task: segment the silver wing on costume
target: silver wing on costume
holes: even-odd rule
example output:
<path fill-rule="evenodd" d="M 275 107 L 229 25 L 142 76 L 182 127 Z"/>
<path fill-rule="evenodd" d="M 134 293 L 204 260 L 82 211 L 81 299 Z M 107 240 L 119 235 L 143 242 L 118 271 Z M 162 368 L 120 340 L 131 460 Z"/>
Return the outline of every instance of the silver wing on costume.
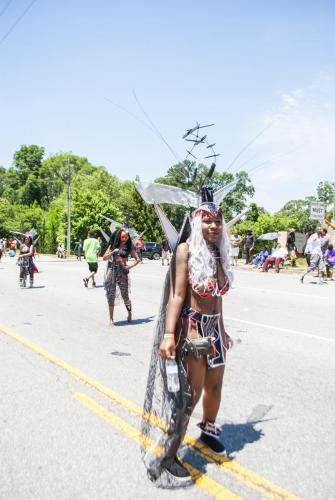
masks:
<path fill-rule="evenodd" d="M 250 209 L 250 207 L 245 208 L 240 214 L 237 215 L 232 219 L 230 221 L 226 223 L 226 228 L 228 229 L 238 222 Z"/>
<path fill-rule="evenodd" d="M 200 203 L 201 198 L 197 193 L 173 186 L 169 185 L 154 183 L 149 183 L 135 182 L 135 187 L 145 202 L 149 204 L 157 203 L 158 204 L 165 203 L 169 204 L 182 205 L 186 207 L 197 207 Z"/>
<path fill-rule="evenodd" d="M 108 217 L 102 214 L 99 216 L 111 222 L 110 226 L 110 230 L 111 234 L 118 228 L 122 228 L 123 224 Z M 132 239 L 140 239 L 146 231 L 141 232 L 143 233 L 138 233 L 136 229 L 132 228 L 127 228 L 128 231 L 131 238 Z M 109 243 L 110 239 L 110 237 L 100 226 L 99 229 L 107 243 Z"/>
<path fill-rule="evenodd" d="M 135 180 L 135 186 L 144 201 L 149 204 L 153 204 L 160 221 L 169 244 L 172 251 L 176 249 L 182 233 L 185 227 L 186 222 L 189 223 L 189 214 L 185 216 L 183 227 L 180 234 L 174 227 L 160 206 L 160 204 L 165 203 L 185 206 L 190 209 L 192 207 L 198 207 L 201 203 L 201 195 L 178 187 L 163 184 L 153 183 L 143 183 Z M 236 186 L 237 180 L 235 180 L 214 193 L 214 200 L 216 204 L 220 204 L 224 197 Z M 228 229 L 239 220 L 250 209 L 246 209 L 226 224 Z"/>
<path fill-rule="evenodd" d="M 169 185 L 154 183 L 144 183 L 136 181 L 135 184 L 136 188 L 143 199 L 146 203 L 151 204 L 155 203 L 160 204 L 164 203 L 180 205 L 187 207 L 198 207 L 201 203 L 201 195 L 194 192 L 177 187 Z M 223 199 L 237 184 L 238 180 L 234 180 L 214 193 L 214 201 L 218 206 Z"/>
<path fill-rule="evenodd" d="M 35 246 L 40 236 L 38 236 L 36 231 L 33 227 L 32 229 L 25 233 L 24 233 L 17 231 L 11 231 L 12 234 L 15 234 L 25 236 L 27 235 L 31 237 L 32 239 L 33 245 Z M 20 243 L 18 244 L 22 244 L 22 240 L 21 240 L 17 237 L 14 238 Z"/>

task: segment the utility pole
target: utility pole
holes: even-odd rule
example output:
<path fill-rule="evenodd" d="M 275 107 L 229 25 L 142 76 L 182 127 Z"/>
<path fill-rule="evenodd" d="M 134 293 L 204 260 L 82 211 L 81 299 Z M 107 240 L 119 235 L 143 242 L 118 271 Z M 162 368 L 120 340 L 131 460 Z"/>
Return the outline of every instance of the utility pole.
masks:
<path fill-rule="evenodd" d="M 334 189 L 333 192 L 333 223 L 335 223 L 335 182 L 332 183 Z"/>
<path fill-rule="evenodd" d="M 67 160 L 67 196 L 68 203 L 67 220 L 67 258 L 71 257 L 70 256 L 71 248 L 71 176 L 72 174 L 70 162 L 69 157 Z"/>

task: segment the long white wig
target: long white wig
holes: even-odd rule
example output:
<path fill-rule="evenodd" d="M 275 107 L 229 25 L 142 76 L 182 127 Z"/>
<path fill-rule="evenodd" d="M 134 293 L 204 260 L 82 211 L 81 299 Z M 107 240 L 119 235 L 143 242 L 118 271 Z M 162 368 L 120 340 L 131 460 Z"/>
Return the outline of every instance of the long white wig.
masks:
<path fill-rule="evenodd" d="M 209 279 L 211 279 L 216 272 L 216 264 L 215 259 L 209 249 L 205 239 L 204 240 L 202 229 L 202 216 L 200 212 L 192 218 L 191 225 L 191 233 L 187 241 L 189 248 L 189 275 L 193 286 L 207 287 Z M 225 274 L 229 282 L 230 286 L 233 281 L 233 272 L 231 268 L 229 256 L 229 247 L 230 247 L 228 235 L 223 217 L 222 215 L 223 229 L 221 238 L 217 245 L 220 255 L 220 260 Z"/>

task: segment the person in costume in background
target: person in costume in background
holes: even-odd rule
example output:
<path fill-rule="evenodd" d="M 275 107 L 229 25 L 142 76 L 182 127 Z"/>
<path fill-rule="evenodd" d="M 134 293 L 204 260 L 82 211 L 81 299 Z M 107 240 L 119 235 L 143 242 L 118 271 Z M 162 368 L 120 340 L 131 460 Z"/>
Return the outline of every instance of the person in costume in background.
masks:
<path fill-rule="evenodd" d="M 108 247 L 102 259 L 108 262 L 107 271 L 105 281 L 105 287 L 109 310 L 109 315 L 110 325 L 114 325 L 114 310 L 117 285 L 128 313 L 127 319 L 130 323 L 132 319 L 132 305 L 129 296 L 129 271 L 134 267 L 141 262 L 137 254 L 134 246 L 131 240 L 128 230 L 125 228 L 121 228 L 113 233 Z M 128 257 L 130 256 L 135 259 L 134 263 L 128 265 Z"/>
<path fill-rule="evenodd" d="M 24 275 L 25 271 L 24 266 L 27 266 L 30 279 L 30 287 L 33 287 L 34 277 L 34 269 L 33 258 L 35 251 L 33 243 L 32 237 L 26 234 L 23 241 L 20 245 L 20 252 L 18 260 L 18 264 L 20 267 L 20 271 L 19 284 L 21 288 L 23 285 Z"/>
<path fill-rule="evenodd" d="M 171 264 L 171 274 L 167 275 L 152 354 L 145 400 L 141 431 L 145 438 L 142 448 L 142 454 L 150 479 L 159 486 L 166 487 L 186 485 L 192 482 L 190 475 L 177 456 L 178 449 L 184 437 L 190 417 L 195 406 L 203 393 L 203 417 L 198 425 L 201 431 L 200 439 L 217 455 L 226 455 L 225 448 L 220 438 L 220 427 L 215 423 L 220 406 L 222 385 L 227 351 L 231 344 L 230 338 L 225 331 L 222 312 L 222 297 L 228 290 L 233 278 L 229 260 L 229 238 L 225 227 L 221 209 L 213 203 L 212 192 L 209 188 L 203 188 L 203 203 L 193 214 L 191 225 L 191 234 L 185 243 L 182 236 Z M 166 360 L 177 360 L 180 391 L 172 393 L 167 390 Z M 208 338 L 210 350 L 206 355 L 194 356 L 186 353 L 185 347 L 194 341 Z"/>

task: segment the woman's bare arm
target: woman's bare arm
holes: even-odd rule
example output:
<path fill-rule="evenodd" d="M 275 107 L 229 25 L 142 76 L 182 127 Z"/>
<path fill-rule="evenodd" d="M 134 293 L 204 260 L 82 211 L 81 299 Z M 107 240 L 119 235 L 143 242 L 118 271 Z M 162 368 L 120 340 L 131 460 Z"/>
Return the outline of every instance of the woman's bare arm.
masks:
<path fill-rule="evenodd" d="M 113 254 L 118 252 L 118 248 L 112 250 L 111 247 L 112 246 L 109 246 L 106 251 L 102 258 L 104 262 L 105 261 L 110 259 L 110 258 Z"/>
<path fill-rule="evenodd" d="M 135 259 L 135 263 L 128 265 L 127 266 L 128 270 L 134 267 L 140 263 L 141 261 L 137 254 L 135 249 L 133 247 L 130 253 L 131 257 Z"/>
<path fill-rule="evenodd" d="M 176 254 L 176 274 L 174 288 L 172 285 L 171 288 L 170 295 L 167 307 L 166 322 L 166 333 L 175 333 L 176 325 L 180 315 L 183 304 L 184 305 L 188 281 L 188 245 L 184 243 L 178 246 Z"/>
<path fill-rule="evenodd" d="M 226 278 L 226 277 L 223 270 L 222 265 L 220 260 L 218 260 L 217 270 L 218 274 L 217 278 L 218 282 L 219 289 L 221 289 L 225 286 Z"/>
<path fill-rule="evenodd" d="M 184 305 L 188 281 L 188 247 L 185 243 L 178 246 L 176 254 L 176 274 L 174 286 L 171 286 L 170 296 L 167 307 L 166 318 L 166 324 L 165 333 L 160 348 L 160 354 L 163 359 L 175 359 L 176 350 L 175 337 L 177 321 L 179 319 L 182 307 Z"/>

